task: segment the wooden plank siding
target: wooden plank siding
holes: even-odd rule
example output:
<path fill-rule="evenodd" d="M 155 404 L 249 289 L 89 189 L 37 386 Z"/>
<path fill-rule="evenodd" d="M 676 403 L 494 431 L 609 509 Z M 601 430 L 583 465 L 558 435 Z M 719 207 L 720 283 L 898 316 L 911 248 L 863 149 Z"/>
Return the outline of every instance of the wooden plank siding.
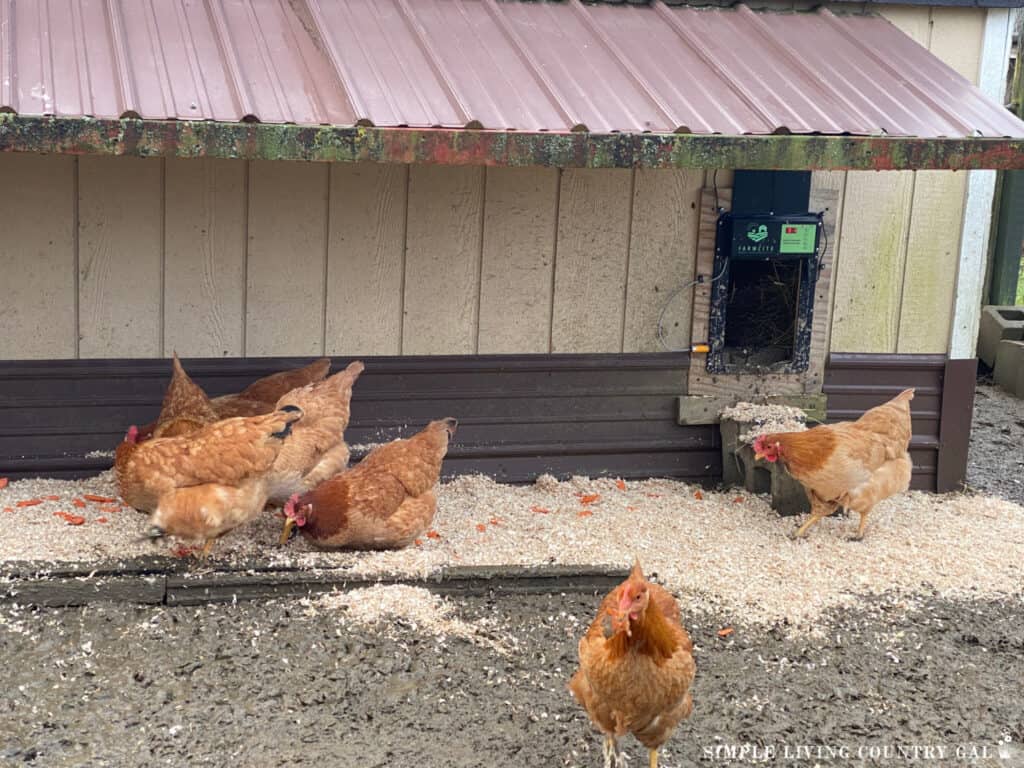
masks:
<path fill-rule="evenodd" d="M 835 352 L 916 353 L 944 353 L 949 349 L 967 174 L 936 171 L 877 173 L 859 171 L 846 173 L 844 210 L 839 248 L 830 349 Z M 985 15 L 969 8 L 909 7 L 881 7 L 878 11 L 902 31 L 967 78 L 977 83 Z"/>
<path fill-rule="evenodd" d="M 661 351 L 654 330 L 666 298 L 693 275 L 702 172 L 504 168 L 143 159 L 54 157 L 0 154 L 0 177 L 14 182 L 0 188 L 0 263 L 12 289 L 1 309 L 0 359 L 131 357 L 258 357 L 288 355 L 494 354 Z M 691 305 L 687 297 L 677 297 L 666 316 L 669 344 L 682 350 L 690 344 Z M 42 313 L 50 320 L 39 333 L 34 330 Z"/>

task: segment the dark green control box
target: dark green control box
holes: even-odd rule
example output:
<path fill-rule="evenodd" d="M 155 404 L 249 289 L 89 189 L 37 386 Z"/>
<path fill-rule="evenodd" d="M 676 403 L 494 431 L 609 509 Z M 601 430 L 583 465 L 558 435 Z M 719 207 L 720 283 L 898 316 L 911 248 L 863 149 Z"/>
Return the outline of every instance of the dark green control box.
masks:
<path fill-rule="evenodd" d="M 717 241 L 728 250 L 727 255 L 730 260 L 768 260 L 814 258 L 817 254 L 822 224 L 821 215 L 808 213 L 796 215 L 774 215 L 768 214 L 738 215 L 724 214 L 721 218 L 721 225 L 728 228 Z"/>

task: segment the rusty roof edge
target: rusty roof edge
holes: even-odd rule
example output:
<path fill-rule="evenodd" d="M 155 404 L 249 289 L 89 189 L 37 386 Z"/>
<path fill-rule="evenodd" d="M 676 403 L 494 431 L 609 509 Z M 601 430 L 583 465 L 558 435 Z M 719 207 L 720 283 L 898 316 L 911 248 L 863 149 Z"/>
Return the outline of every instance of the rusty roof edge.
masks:
<path fill-rule="evenodd" d="M 1 113 L 0 118 L 0 151 L 157 157 L 292 160 L 328 162 L 373 162 L 583 168 L 732 168 L 793 170 L 1024 169 L 1024 138 L 927 138 L 798 135 L 742 136 L 675 134 L 610 134 L 319 126 L 279 124 L 38 117 Z"/>

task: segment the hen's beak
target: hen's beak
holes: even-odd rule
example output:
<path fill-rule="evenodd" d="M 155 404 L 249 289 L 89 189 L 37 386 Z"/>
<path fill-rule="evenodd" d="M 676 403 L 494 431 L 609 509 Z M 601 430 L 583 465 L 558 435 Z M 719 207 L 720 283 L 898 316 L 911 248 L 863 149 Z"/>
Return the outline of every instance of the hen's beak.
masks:
<path fill-rule="evenodd" d="M 162 538 L 166 536 L 166 532 L 158 526 L 154 525 L 148 529 L 144 535 L 134 540 L 137 543 L 145 542 L 147 541 L 154 542 L 158 539 Z"/>
<path fill-rule="evenodd" d="M 295 531 L 296 524 L 294 519 L 289 517 L 285 519 L 284 525 L 280 539 L 279 545 L 283 546 L 288 543 Z"/>
<path fill-rule="evenodd" d="M 764 458 L 765 458 L 766 454 L 762 452 L 755 449 L 755 460 L 760 460 Z"/>

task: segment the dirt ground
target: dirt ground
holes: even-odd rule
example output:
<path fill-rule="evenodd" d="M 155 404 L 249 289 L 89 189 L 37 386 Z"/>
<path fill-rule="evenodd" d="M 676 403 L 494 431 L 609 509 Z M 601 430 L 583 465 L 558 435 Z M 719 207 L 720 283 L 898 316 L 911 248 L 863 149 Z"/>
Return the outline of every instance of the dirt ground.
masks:
<path fill-rule="evenodd" d="M 441 640 L 413 627 L 391 624 L 383 634 L 351 625 L 342 614 L 308 616 L 301 603 L 272 602 L 170 609 L 109 606 L 9 614 L 0 633 L 6 694 L 0 702 L 0 758 L 12 765 L 78 766 L 315 765 L 402 767 L 508 765 L 537 766 L 601 766 L 599 741 L 563 686 L 576 663 L 576 640 L 596 608 L 598 598 L 562 595 L 467 599 L 456 604 L 464 620 L 497 619 L 496 635 L 517 648 L 508 655 L 458 639 Z M 924 601 L 907 615 L 899 605 L 880 600 L 837 617 L 828 638 L 811 643 L 787 638 L 781 631 L 736 629 L 726 640 L 718 636 L 724 617 L 685 616 L 696 645 L 695 713 L 664 748 L 662 766 L 728 765 L 743 746 L 777 750 L 770 764 L 901 765 L 908 761 L 882 757 L 882 749 L 915 744 L 950 750 L 938 765 L 969 764 L 953 758 L 957 749 L 987 750 L 991 759 L 972 764 L 1011 766 L 997 756 L 1024 758 L 1024 706 L 1018 694 L 1024 675 L 1024 634 L 1019 603 Z M 846 760 L 783 759 L 785 749 L 846 750 Z M 633 765 L 646 765 L 645 751 L 630 739 L 626 748 Z"/>
<path fill-rule="evenodd" d="M 1024 504 L 1024 401 L 1011 396 L 1002 388 L 991 384 L 979 384 L 976 391 L 973 422 L 969 451 L 967 482 L 972 489 Z"/>

